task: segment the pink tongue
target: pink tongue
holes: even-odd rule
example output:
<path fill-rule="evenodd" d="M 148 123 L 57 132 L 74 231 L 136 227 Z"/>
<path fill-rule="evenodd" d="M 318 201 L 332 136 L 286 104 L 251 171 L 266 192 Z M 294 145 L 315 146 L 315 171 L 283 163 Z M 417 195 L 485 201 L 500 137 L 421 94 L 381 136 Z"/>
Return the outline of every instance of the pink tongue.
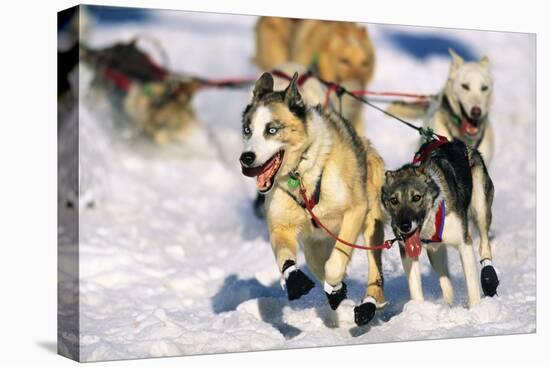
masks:
<path fill-rule="evenodd" d="M 277 155 L 273 160 L 269 162 L 263 172 L 260 173 L 257 177 L 257 187 L 260 191 L 261 190 L 267 189 L 269 184 L 271 184 L 271 179 L 275 172 L 278 168 L 279 158 Z"/>
<path fill-rule="evenodd" d="M 462 123 L 462 128 L 466 133 L 470 135 L 474 135 L 477 134 L 479 128 L 473 125 L 468 121 L 467 120 L 463 120 Z"/>
<path fill-rule="evenodd" d="M 421 252 L 422 248 L 422 244 L 420 238 L 420 232 L 417 228 L 417 230 L 405 240 L 405 249 L 408 256 L 412 258 L 418 258 Z"/>
<path fill-rule="evenodd" d="M 265 189 L 269 182 L 271 177 L 270 174 L 269 170 L 266 172 L 264 172 L 257 176 L 257 188 L 261 190 Z"/>

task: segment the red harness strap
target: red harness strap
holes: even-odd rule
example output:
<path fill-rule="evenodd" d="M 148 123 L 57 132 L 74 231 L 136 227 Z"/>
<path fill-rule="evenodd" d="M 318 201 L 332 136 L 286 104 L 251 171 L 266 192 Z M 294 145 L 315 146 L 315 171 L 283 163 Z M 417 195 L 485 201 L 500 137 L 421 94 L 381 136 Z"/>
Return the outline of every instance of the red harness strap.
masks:
<path fill-rule="evenodd" d="M 127 93 L 132 83 L 130 79 L 126 75 L 121 72 L 117 70 L 112 68 L 106 67 L 104 70 L 104 76 L 114 84 L 117 88 Z"/>
<path fill-rule="evenodd" d="M 299 75 L 299 76 L 296 82 L 299 87 L 303 86 L 303 84 L 313 75 L 309 72 L 304 73 L 306 74 Z M 279 70 L 276 69 L 271 72 L 272 75 L 291 81 L 292 79 L 292 77 L 291 77 L 285 73 Z"/>
<path fill-rule="evenodd" d="M 442 199 L 439 206 L 436 216 L 435 223 L 435 231 L 431 239 L 431 242 L 441 242 L 442 240 L 442 236 L 444 227 L 445 217 L 445 203 L 444 199 Z"/>
<path fill-rule="evenodd" d="M 334 83 L 331 83 L 328 88 L 325 97 L 325 101 L 324 105 L 327 106 L 329 102 L 330 94 L 339 90 L 340 86 Z M 309 71 L 299 76 L 296 82 L 298 86 L 302 87 L 305 82 L 314 75 Z M 271 72 L 272 75 L 285 79 L 289 81 L 293 79 L 290 76 L 283 72 L 276 69 Z"/>
<path fill-rule="evenodd" d="M 445 136 L 437 135 L 435 139 L 431 142 L 426 144 L 414 155 L 412 163 L 414 165 L 420 165 L 425 162 L 425 161 L 431 153 L 445 144 L 449 143 L 449 141 Z M 430 239 L 426 239 L 420 240 L 424 243 L 437 243 L 442 241 L 442 236 L 444 227 L 445 219 L 445 201 L 446 200 L 442 199 L 439 205 L 435 220 L 435 228 L 434 233 Z"/>
<path fill-rule="evenodd" d="M 358 249 L 368 250 L 387 249 L 391 248 L 396 239 L 386 240 L 382 244 L 378 245 L 368 246 L 364 246 L 349 242 L 341 239 L 323 224 L 319 219 L 313 212 L 313 208 L 315 205 L 315 201 L 312 199 L 308 199 L 308 197 L 305 188 L 301 182 L 300 185 L 300 194 L 305 204 L 305 208 L 311 217 L 312 221 L 325 231 L 326 233 L 337 241 L 347 246 Z"/>
<path fill-rule="evenodd" d="M 446 144 L 450 141 L 444 136 L 440 135 L 436 135 L 438 139 L 435 139 L 431 142 L 423 146 L 419 151 L 415 153 L 412 163 L 414 165 L 418 165 L 422 164 L 433 151 Z"/>
<path fill-rule="evenodd" d="M 430 95 L 408 93 L 392 92 L 378 92 L 366 90 L 356 90 L 349 92 L 357 96 L 371 95 L 375 96 L 390 97 L 397 97 L 395 96 L 404 97 L 415 98 L 423 104 L 427 103 L 429 104 Z M 325 96 L 325 102 L 324 104 L 326 107 L 329 103 L 331 94 L 335 93 L 340 97 L 339 91 L 342 91 L 342 86 L 336 83 L 331 82 L 324 84 L 328 87 Z M 310 77 L 314 77 L 310 70 L 305 73 L 299 76 L 297 80 L 298 86 L 302 86 Z M 276 69 L 271 72 L 272 75 L 285 79 L 289 81 L 292 80 L 292 77 L 283 72 Z"/>
<path fill-rule="evenodd" d="M 438 243 L 442 241 L 442 236 L 444 227 L 445 219 L 445 211 L 446 211 L 444 198 L 442 199 L 439 205 L 438 210 L 436 214 L 435 223 L 434 227 L 435 227 L 434 233 L 430 239 L 424 239 L 420 241 L 427 244 L 430 243 Z"/>

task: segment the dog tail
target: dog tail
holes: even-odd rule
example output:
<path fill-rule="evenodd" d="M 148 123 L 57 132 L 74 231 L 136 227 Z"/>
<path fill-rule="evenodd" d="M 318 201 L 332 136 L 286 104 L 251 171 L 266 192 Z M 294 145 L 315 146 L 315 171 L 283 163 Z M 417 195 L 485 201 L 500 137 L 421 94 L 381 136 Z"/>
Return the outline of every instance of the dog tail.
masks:
<path fill-rule="evenodd" d="M 398 102 L 393 102 L 386 108 L 386 112 L 390 113 L 398 117 L 412 119 L 417 119 L 424 118 L 428 112 L 428 107 L 425 103 L 412 102 L 396 101 Z"/>

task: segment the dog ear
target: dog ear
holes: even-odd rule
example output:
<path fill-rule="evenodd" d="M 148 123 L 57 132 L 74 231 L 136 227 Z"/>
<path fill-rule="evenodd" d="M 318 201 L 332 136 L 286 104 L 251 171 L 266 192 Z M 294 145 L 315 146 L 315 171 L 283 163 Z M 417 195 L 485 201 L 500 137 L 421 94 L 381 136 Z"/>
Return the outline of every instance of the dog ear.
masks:
<path fill-rule="evenodd" d="M 452 61 L 450 66 L 449 75 L 451 79 L 455 77 L 457 69 L 464 64 L 464 59 L 456 53 L 455 53 L 453 49 L 449 48 L 449 54 L 451 55 Z"/>
<path fill-rule="evenodd" d="M 261 75 L 261 77 L 256 81 L 253 92 L 253 97 L 256 101 L 257 100 L 261 98 L 266 94 L 272 92 L 273 92 L 273 87 L 274 83 L 273 78 L 271 74 L 267 72 L 266 72 Z"/>
<path fill-rule="evenodd" d="M 488 68 L 490 66 L 490 62 L 488 57 L 486 56 L 484 56 L 480 59 L 479 64 L 484 68 Z"/>
<path fill-rule="evenodd" d="M 453 63 L 457 65 L 460 65 L 464 63 L 464 59 L 459 55 L 451 48 L 448 49 L 450 55 L 451 55 Z"/>
<path fill-rule="evenodd" d="M 297 72 L 293 75 L 292 79 L 287 87 L 284 91 L 284 100 L 287 104 L 292 112 L 299 117 L 302 118 L 305 116 L 305 104 L 299 91 L 297 84 L 298 74 Z"/>
<path fill-rule="evenodd" d="M 286 102 L 296 101 L 301 100 L 301 96 L 296 85 L 298 77 L 298 73 L 296 72 L 295 72 L 289 84 L 285 90 L 284 91 L 284 97 Z"/>
<path fill-rule="evenodd" d="M 389 170 L 385 172 L 385 184 L 391 184 L 394 180 L 395 176 L 395 172 Z"/>

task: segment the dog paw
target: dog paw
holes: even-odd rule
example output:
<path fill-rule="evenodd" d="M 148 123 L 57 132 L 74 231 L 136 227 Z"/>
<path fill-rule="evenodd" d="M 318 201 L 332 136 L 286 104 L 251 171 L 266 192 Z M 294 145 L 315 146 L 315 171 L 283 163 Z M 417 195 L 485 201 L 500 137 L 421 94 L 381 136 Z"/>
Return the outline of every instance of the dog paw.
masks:
<path fill-rule="evenodd" d="M 496 291 L 499 284 L 499 280 L 495 270 L 492 265 L 487 265 L 482 268 L 481 273 L 481 284 L 484 295 L 491 297 L 495 296 L 497 293 Z"/>
<path fill-rule="evenodd" d="M 327 297 L 330 306 L 332 310 L 336 310 L 340 304 L 347 296 L 347 288 L 346 283 L 342 282 L 339 286 L 335 287 L 330 286 L 329 284 L 325 282 L 325 293 Z"/>
<path fill-rule="evenodd" d="M 291 260 L 287 260 L 283 267 L 283 275 L 284 275 L 288 298 L 290 301 L 298 299 L 302 296 L 308 293 L 315 286 L 312 280 L 308 277 L 300 270 L 295 267 L 295 263 Z"/>
<path fill-rule="evenodd" d="M 265 200 L 265 196 L 263 195 L 258 194 L 253 204 L 253 210 L 256 217 L 260 219 L 264 219 L 265 217 L 265 204 L 264 206 Z"/>
<path fill-rule="evenodd" d="M 355 322 L 358 326 L 363 326 L 367 324 L 374 318 L 377 307 L 375 303 L 371 302 L 366 302 L 354 308 Z"/>

